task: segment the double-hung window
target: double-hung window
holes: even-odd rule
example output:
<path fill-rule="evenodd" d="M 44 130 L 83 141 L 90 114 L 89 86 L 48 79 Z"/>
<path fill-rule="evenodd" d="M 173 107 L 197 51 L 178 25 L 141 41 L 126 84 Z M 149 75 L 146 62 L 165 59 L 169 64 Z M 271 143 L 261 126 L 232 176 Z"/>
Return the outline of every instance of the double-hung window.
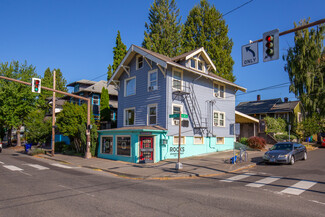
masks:
<path fill-rule="evenodd" d="M 141 69 L 143 66 L 143 56 L 137 56 L 136 61 L 136 70 Z"/>
<path fill-rule="evenodd" d="M 225 126 L 225 114 L 224 112 L 214 111 L 213 114 L 213 124 L 214 126 L 223 127 Z"/>
<path fill-rule="evenodd" d="M 173 105 L 173 109 L 172 113 L 175 114 L 180 114 L 182 111 L 182 106 L 180 105 Z M 179 123 L 179 118 L 178 117 L 171 119 L 173 120 L 172 124 L 174 125 L 178 125 Z"/>
<path fill-rule="evenodd" d="M 213 93 L 214 97 L 223 98 L 225 98 L 225 85 L 217 83 L 214 82 L 213 85 Z"/>
<path fill-rule="evenodd" d="M 132 78 L 125 79 L 125 96 L 129 96 L 137 94 L 136 93 L 136 77 L 130 77 Z"/>
<path fill-rule="evenodd" d="M 182 71 L 176 70 L 178 69 L 173 69 L 172 80 L 172 85 L 173 89 L 180 90 L 182 89 Z"/>
<path fill-rule="evenodd" d="M 151 104 L 153 105 L 148 105 L 148 125 L 156 125 L 157 123 L 157 104 Z"/>
<path fill-rule="evenodd" d="M 149 71 L 148 74 L 148 91 L 150 91 L 157 90 L 158 88 L 158 72 L 156 68 L 155 70 Z"/>
<path fill-rule="evenodd" d="M 125 109 L 124 112 L 124 126 L 131 126 L 135 124 L 135 108 L 127 108 L 129 109 Z"/>

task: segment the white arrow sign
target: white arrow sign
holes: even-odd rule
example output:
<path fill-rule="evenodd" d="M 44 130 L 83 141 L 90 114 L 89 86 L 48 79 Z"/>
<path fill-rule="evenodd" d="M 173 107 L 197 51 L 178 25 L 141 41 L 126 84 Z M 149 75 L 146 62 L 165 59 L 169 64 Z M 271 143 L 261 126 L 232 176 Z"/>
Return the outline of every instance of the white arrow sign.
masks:
<path fill-rule="evenodd" d="M 242 67 L 254 64 L 257 64 L 259 62 L 258 53 L 258 44 L 257 42 L 255 43 L 249 44 L 242 46 Z"/>

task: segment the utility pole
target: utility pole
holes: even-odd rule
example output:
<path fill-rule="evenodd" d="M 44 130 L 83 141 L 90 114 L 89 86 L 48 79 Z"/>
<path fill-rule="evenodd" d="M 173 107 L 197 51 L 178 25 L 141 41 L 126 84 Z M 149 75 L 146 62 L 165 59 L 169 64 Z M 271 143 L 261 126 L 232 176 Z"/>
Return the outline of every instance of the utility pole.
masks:
<path fill-rule="evenodd" d="M 56 100 L 56 95 L 54 94 L 57 94 L 53 91 L 52 104 L 52 153 L 52 157 L 54 156 L 55 148 L 55 112 L 56 102 L 55 104 Z M 54 69 L 53 74 L 53 89 L 54 91 L 56 88 L 56 72 Z"/>
<path fill-rule="evenodd" d="M 42 89 L 58 93 L 72 97 L 84 100 L 85 102 L 86 100 L 88 104 L 87 109 L 88 107 L 87 116 L 87 128 L 86 132 L 87 140 L 87 149 L 85 154 L 85 158 L 87 159 L 91 158 L 90 147 L 90 99 L 77 95 L 73 94 L 58 90 L 56 90 L 46 87 L 41 86 L 41 90 Z M 22 81 L 7 77 L 3 76 L 0 76 L 0 79 L 2 79 L 11 81 L 27 85 L 32 86 L 32 83 L 30 83 Z"/>
<path fill-rule="evenodd" d="M 182 162 L 181 164 L 180 159 L 181 143 L 181 117 L 182 113 L 180 111 L 179 116 L 179 129 L 178 144 L 178 160 L 176 166 L 177 167 L 174 169 L 179 170 L 183 169 Z"/>

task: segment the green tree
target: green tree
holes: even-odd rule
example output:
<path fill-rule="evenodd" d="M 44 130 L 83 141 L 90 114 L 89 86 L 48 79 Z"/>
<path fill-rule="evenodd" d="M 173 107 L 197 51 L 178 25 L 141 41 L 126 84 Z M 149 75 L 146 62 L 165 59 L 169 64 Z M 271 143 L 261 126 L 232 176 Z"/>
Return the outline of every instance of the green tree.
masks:
<path fill-rule="evenodd" d="M 50 68 L 47 68 L 44 73 L 44 77 L 42 79 L 41 85 L 45 87 L 52 88 L 53 88 L 53 71 L 56 71 L 56 90 L 65 91 L 63 92 L 68 92 L 68 90 L 66 86 L 67 84 L 67 82 L 63 76 L 63 75 L 60 69 L 56 69 L 50 70 Z M 42 89 L 41 92 L 39 99 L 39 104 L 42 109 L 47 110 L 48 110 L 50 106 L 49 106 L 47 98 L 52 97 L 54 92 Z M 64 95 L 56 93 L 56 97 L 61 97 Z"/>
<path fill-rule="evenodd" d="M 144 40 L 142 46 L 147 49 L 167 56 L 172 57 L 179 55 L 181 51 L 181 30 L 182 26 L 180 23 L 179 10 L 177 8 L 175 0 L 155 0 L 151 6 L 149 12 L 149 24 L 145 23 L 146 30 L 144 33 Z"/>
<path fill-rule="evenodd" d="M 127 48 L 125 44 L 123 43 L 121 38 L 120 31 L 118 31 L 116 39 L 116 44 L 114 48 L 113 49 L 113 55 L 114 53 L 113 60 L 113 65 L 109 64 L 107 74 L 107 82 L 111 77 L 112 75 L 118 67 L 121 62 L 126 54 L 127 52 Z"/>
<path fill-rule="evenodd" d="M 217 71 L 213 72 L 220 76 L 232 82 L 236 80 L 233 74 L 233 68 L 234 62 L 231 56 L 231 53 L 233 44 L 232 40 L 228 36 L 228 27 L 225 21 L 222 17 L 222 15 L 215 7 L 210 5 L 207 0 L 201 0 L 199 5 L 194 6 L 194 7 L 190 12 L 184 25 L 182 33 L 183 41 L 183 50 L 186 52 L 197 49 L 197 48 L 204 47 L 209 56 L 216 67 Z"/>
<path fill-rule="evenodd" d="M 286 127 L 287 125 L 285 120 L 281 118 L 277 118 L 267 117 L 265 119 L 267 127 L 266 133 L 284 133 L 286 131 Z"/>
<path fill-rule="evenodd" d="M 287 55 L 282 56 L 286 63 L 284 68 L 288 73 L 291 84 L 289 90 L 294 93 L 297 98 L 301 101 L 304 107 L 308 117 L 312 116 L 315 112 L 319 113 L 323 117 L 325 117 L 325 93 L 324 89 L 325 69 L 325 62 L 323 42 L 325 35 L 325 25 L 320 25 L 315 29 L 313 28 L 300 30 L 296 32 L 294 38 L 295 46 L 288 49 Z M 302 19 L 298 24 L 294 23 L 295 27 L 307 24 L 309 20 Z"/>
<path fill-rule="evenodd" d="M 101 92 L 100 109 L 100 115 L 101 121 L 110 122 L 110 112 L 109 99 L 109 95 L 108 90 L 104 87 L 103 87 Z"/>
<path fill-rule="evenodd" d="M 113 49 L 113 55 L 114 53 L 113 62 L 113 71 L 114 73 L 123 59 L 127 52 L 127 48 L 125 44 L 123 43 L 120 35 L 120 31 L 118 31 L 116 39 L 116 45 Z"/>
<path fill-rule="evenodd" d="M 305 120 L 298 124 L 298 134 L 300 137 L 301 138 L 306 138 L 318 133 L 324 130 L 323 120 L 321 119 L 319 115 L 315 114 L 311 116 L 306 118 Z"/>
<path fill-rule="evenodd" d="M 85 153 L 86 149 L 86 137 L 87 115 L 87 107 L 86 103 L 81 106 L 72 103 L 66 102 L 63 107 L 63 109 L 57 116 L 57 125 L 59 130 L 64 136 L 68 136 L 73 143 L 75 151 L 78 153 Z M 91 117 L 91 125 L 93 126 L 91 130 L 91 150 L 95 150 L 97 141 L 97 130 L 94 119 Z"/>
<path fill-rule="evenodd" d="M 25 121 L 26 133 L 26 137 L 28 142 L 36 144 L 39 143 L 44 143 L 51 140 L 52 119 L 44 120 L 45 115 L 45 111 L 38 109 L 40 110 L 35 110 L 31 112 L 28 116 Z"/>
<path fill-rule="evenodd" d="M 12 128 L 16 128 L 17 132 L 17 145 L 20 146 L 20 129 L 30 112 L 34 110 L 36 106 L 36 98 L 37 94 L 31 92 L 31 87 L 26 85 L 15 82 L 0 79 L 0 114 L 2 122 L 6 125 L 10 132 Z M 28 66 L 26 62 L 20 65 L 18 61 L 14 61 L 10 63 L 0 63 L 0 75 L 31 83 L 33 77 L 37 77 L 37 74 L 35 73 L 35 69 L 32 65 Z M 9 137 L 9 145 L 11 145 L 11 141 Z"/>

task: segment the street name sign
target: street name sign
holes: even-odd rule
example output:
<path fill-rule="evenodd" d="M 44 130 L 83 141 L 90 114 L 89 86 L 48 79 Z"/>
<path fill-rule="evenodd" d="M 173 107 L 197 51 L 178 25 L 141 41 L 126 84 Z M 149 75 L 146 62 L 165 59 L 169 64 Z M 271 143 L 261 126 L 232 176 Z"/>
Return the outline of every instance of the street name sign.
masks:
<path fill-rule="evenodd" d="M 181 114 L 181 117 L 184 118 L 188 118 L 188 115 L 186 114 Z"/>
<path fill-rule="evenodd" d="M 245 45 L 242 46 L 242 67 L 254 64 L 257 64 L 259 62 L 258 53 L 258 43 L 256 42 L 257 43 L 253 43 Z"/>
<path fill-rule="evenodd" d="M 169 118 L 179 118 L 179 114 L 171 114 L 170 113 Z"/>

